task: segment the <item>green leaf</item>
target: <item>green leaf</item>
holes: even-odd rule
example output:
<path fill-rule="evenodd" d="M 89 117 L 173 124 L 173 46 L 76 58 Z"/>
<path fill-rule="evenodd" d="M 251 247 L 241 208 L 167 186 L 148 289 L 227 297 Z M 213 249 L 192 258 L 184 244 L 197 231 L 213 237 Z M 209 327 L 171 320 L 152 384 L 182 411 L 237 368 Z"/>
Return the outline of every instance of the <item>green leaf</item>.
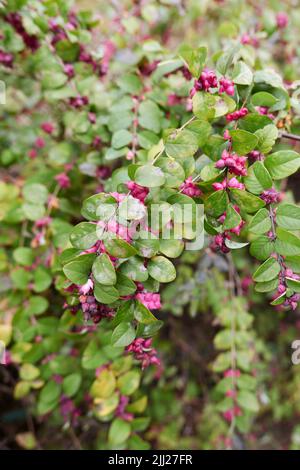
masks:
<path fill-rule="evenodd" d="M 31 273 L 22 268 L 15 270 L 11 272 L 11 279 L 14 287 L 22 290 L 26 289 L 31 279 Z"/>
<path fill-rule="evenodd" d="M 223 94 L 222 96 L 215 96 L 215 106 L 214 104 L 215 116 L 213 117 L 217 118 L 223 116 L 228 113 L 233 111 L 235 109 L 236 105 L 235 101 L 227 95 Z"/>
<path fill-rule="evenodd" d="M 217 372 L 219 373 L 224 371 L 230 367 L 231 363 L 231 356 L 229 352 L 223 352 L 225 353 L 218 354 L 218 355 L 212 366 L 213 371 Z"/>
<path fill-rule="evenodd" d="M 156 256 L 150 260 L 147 266 L 149 273 L 151 277 L 160 282 L 165 283 L 173 281 L 176 277 L 176 271 L 172 263 L 166 258 L 162 256 Z"/>
<path fill-rule="evenodd" d="M 23 189 L 23 194 L 25 201 L 29 202 L 30 203 L 35 203 L 41 205 L 46 203 L 48 198 L 48 189 L 43 185 L 39 183 L 35 183 L 31 184 L 26 184 Z"/>
<path fill-rule="evenodd" d="M 59 56 L 64 62 L 72 62 L 76 61 L 77 58 L 80 51 L 80 49 L 79 44 L 75 43 L 71 43 L 68 39 L 65 39 L 58 41 L 55 47 L 56 48 L 56 52 Z"/>
<path fill-rule="evenodd" d="M 270 240 L 267 236 L 260 236 L 251 243 L 250 248 L 250 254 L 259 260 L 263 261 L 270 257 L 270 256 L 275 250 L 275 246 L 274 242 Z"/>
<path fill-rule="evenodd" d="M 116 380 L 114 375 L 112 371 L 107 369 L 104 369 L 93 383 L 91 388 L 90 393 L 93 398 L 98 398 L 106 399 L 112 396 L 115 390 L 116 384 Z"/>
<path fill-rule="evenodd" d="M 105 416 L 105 418 L 112 414 L 116 409 L 119 403 L 119 394 L 117 393 L 112 394 L 109 398 L 103 399 L 98 399 L 97 402 L 99 403 L 99 407 L 95 408 L 95 412 L 94 410 L 95 415 L 101 419 Z"/>
<path fill-rule="evenodd" d="M 41 204 L 35 203 L 24 203 L 22 206 L 23 213 L 26 218 L 32 221 L 36 221 L 43 217 L 46 213 L 45 206 Z"/>
<path fill-rule="evenodd" d="M 211 120 L 215 117 L 215 113 L 216 97 L 208 93 L 203 92 L 199 92 L 194 95 L 192 99 L 193 107 L 193 112 L 195 116 L 201 120 Z"/>
<path fill-rule="evenodd" d="M 82 367 L 87 370 L 95 369 L 106 363 L 107 363 L 107 358 L 104 354 L 102 349 L 99 348 L 99 346 L 95 340 L 91 340 L 85 349 L 83 353 L 82 360 Z"/>
<path fill-rule="evenodd" d="M 51 380 L 46 383 L 45 387 L 41 390 L 39 397 L 40 402 L 50 403 L 54 401 L 59 397 L 61 389 L 61 386 L 57 383 L 52 380 Z"/>
<path fill-rule="evenodd" d="M 126 300 L 121 303 L 118 309 L 116 314 L 111 323 L 111 324 L 113 328 L 120 324 L 125 322 L 129 323 L 133 321 L 134 319 L 134 314 L 133 316 L 134 308 L 134 301 L 132 300 Z"/>
<path fill-rule="evenodd" d="M 148 417 L 139 417 L 141 418 L 136 418 L 131 422 L 132 428 L 135 431 L 145 431 L 149 425 L 150 421 L 150 418 Z"/>
<path fill-rule="evenodd" d="M 144 149 L 149 150 L 155 145 L 157 145 L 159 141 L 159 137 L 154 133 L 150 131 L 144 130 L 145 131 L 138 132 L 137 135 L 139 145 Z"/>
<path fill-rule="evenodd" d="M 251 412 L 256 413 L 259 411 L 259 405 L 256 397 L 255 394 L 250 392 L 246 390 L 242 390 L 238 392 L 237 397 L 237 402 L 241 408 L 247 410 Z"/>
<path fill-rule="evenodd" d="M 232 147 L 233 151 L 240 155 L 243 155 L 248 153 L 256 147 L 258 143 L 258 138 L 253 134 L 247 131 L 243 130 L 232 130 L 230 131 L 230 135 L 232 138 Z"/>
<path fill-rule="evenodd" d="M 175 160 L 167 158 L 162 158 L 158 160 L 157 165 L 162 169 L 166 179 L 165 184 L 169 187 L 174 187 L 176 188 L 182 184 L 185 179 L 185 173 L 183 167 Z"/>
<path fill-rule="evenodd" d="M 30 381 L 35 380 L 38 376 L 39 378 L 40 373 L 39 369 L 36 367 L 34 365 L 25 363 L 26 364 L 22 364 L 22 365 L 19 372 L 20 376 L 21 379 L 24 380 Z"/>
<path fill-rule="evenodd" d="M 136 256 L 137 257 L 132 257 L 127 261 L 123 263 L 120 267 L 120 271 L 129 278 L 134 281 L 143 282 L 147 280 L 148 278 L 148 273 L 147 269 L 144 265 L 143 261 L 138 257 Z"/>
<path fill-rule="evenodd" d="M 120 218 L 128 220 L 138 220 L 142 219 L 146 216 L 147 212 L 147 211 L 143 203 L 139 200 L 130 195 L 126 195 L 128 196 L 119 204 L 119 209 L 118 213 L 120 217 Z"/>
<path fill-rule="evenodd" d="M 253 133 L 262 128 L 270 124 L 272 124 L 272 120 L 268 117 L 265 115 L 261 115 L 257 113 L 251 113 L 246 116 L 243 119 L 239 120 L 239 127 L 243 129 Z"/>
<path fill-rule="evenodd" d="M 70 240 L 73 246 L 76 248 L 84 250 L 88 249 L 95 245 L 98 240 L 97 231 L 97 225 L 92 223 L 86 222 L 81 222 L 73 228 L 70 234 Z"/>
<path fill-rule="evenodd" d="M 244 182 L 246 187 L 251 193 L 258 194 L 262 193 L 266 189 L 272 188 L 272 179 L 268 171 L 265 167 L 263 163 L 258 161 L 248 168 L 248 175 L 244 178 Z"/>
<path fill-rule="evenodd" d="M 289 94 L 285 87 L 283 88 L 277 88 L 272 90 L 272 92 L 277 99 L 277 103 L 276 103 L 269 108 L 269 112 L 274 113 L 272 112 L 283 110 L 290 110 L 290 99 Z"/>
<path fill-rule="evenodd" d="M 295 255 L 297 256 L 286 256 L 285 261 L 287 266 L 292 269 L 295 273 L 300 273 L 300 255 Z"/>
<path fill-rule="evenodd" d="M 220 177 L 220 172 L 215 166 L 215 164 L 216 163 L 212 162 L 207 164 L 201 169 L 200 176 L 204 183 L 199 182 L 199 187 L 204 189 L 204 190 L 209 187 L 210 188 L 211 183 L 216 182 L 214 181 L 219 181 Z"/>
<path fill-rule="evenodd" d="M 159 82 L 163 76 L 170 73 L 175 71 L 183 66 L 183 61 L 180 59 L 169 59 L 159 63 L 155 71 L 152 73 L 152 77 L 154 82 Z"/>
<path fill-rule="evenodd" d="M 91 388 L 90 393 L 93 398 L 108 398 L 114 393 L 116 386 L 116 380 L 113 371 L 104 368 L 93 383 Z"/>
<path fill-rule="evenodd" d="M 24 314 L 29 316 L 30 315 L 39 315 L 44 313 L 47 309 L 49 305 L 49 303 L 47 299 L 41 296 L 31 296 L 29 300 L 25 310 L 24 309 Z"/>
<path fill-rule="evenodd" d="M 64 378 L 63 382 L 62 387 L 64 394 L 70 397 L 75 396 L 78 391 L 80 387 L 82 378 L 80 374 L 81 373 L 72 373 Z"/>
<path fill-rule="evenodd" d="M 261 91 L 263 92 L 258 92 L 253 95 L 252 94 L 251 101 L 254 106 L 272 107 L 278 101 L 276 97 L 268 92 L 265 92 Z"/>
<path fill-rule="evenodd" d="M 226 75 L 226 73 L 228 69 L 232 64 L 236 54 L 238 53 L 241 46 L 242 45 L 238 44 L 234 46 L 229 48 L 228 51 L 225 52 L 218 56 L 217 64 L 216 65 L 217 69 L 222 75 Z"/>
<path fill-rule="evenodd" d="M 168 196 L 167 202 L 171 204 L 172 205 L 178 204 L 183 206 L 187 205 L 191 205 L 194 208 L 196 208 L 196 204 L 194 200 L 190 197 L 184 194 L 178 193 L 174 194 L 172 194 L 169 198 Z M 169 208 L 170 207 L 166 207 L 166 212 Z"/>
<path fill-rule="evenodd" d="M 115 149 L 119 149 L 126 146 L 131 143 L 133 137 L 131 133 L 128 131 L 124 129 L 120 129 L 113 134 L 112 139 L 112 145 Z"/>
<path fill-rule="evenodd" d="M 217 191 L 213 193 L 204 201 L 205 208 L 205 212 L 214 217 L 218 217 L 220 216 L 226 211 L 228 199 L 227 195 L 225 191 Z"/>
<path fill-rule="evenodd" d="M 33 263 L 35 256 L 35 255 L 32 249 L 27 247 L 20 247 L 15 249 L 13 253 L 13 257 L 18 264 L 24 266 L 31 266 Z"/>
<path fill-rule="evenodd" d="M 264 70 L 259 70 L 255 72 L 254 79 L 255 83 L 265 83 L 275 88 L 284 88 L 283 82 L 281 76 L 272 69 L 262 69 Z"/>
<path fill-rule="evenodd" d="M 150 164 L 147 164 L 140 167 L 136 170 L 135 177 L 135 182 L 142 186 L 151 188 L 156 187 L 162 186 L 165 182 L 165 176 L 162 170 L 158 167 Z"/>
<path fill-rule="evenodd" d="M 141 375 L 140 377 L 140 372 L 136 370 L 130 370 L 118 378 L 117 385 L 121 393 L 122 394 L 128 396 L 132 395 L 138 388 L 140 383 Z"/>
<path fill-rule="evenodd" d="M 92 269 L 95 280 L 101 284 L 108 286 L 114 285 L 116 282 L 116 274 L 115 269 L 108 255 L 103 253 L 97 256 L 93 264 Z"/>
<path fill-rule="evenodd" d="M 148 442 L 142 439 L 139 435 L 135 434 L 133 434 L 130 438 L 128 442 L 128 446 L 129 450 L 140 450 L 142 451 L 151 449 L 151 444 Z"/>
<path fill-rule="evenodd" d="M 218 37 L 227 38 L 233 38 L 237 37 L 238 33 L 238 29 L 235 23 L 234 23 L 230 21 L 222 21 L 220 25 L 218 26 L 217 33 Z"/>
<path fill-rule="evenodd" d="M 158 134 L 160 132 L 163 114 L 157 104 L 150 100 L 145 100 L 140 104 L 139 109 L 139 125 L 144 128 Z"/>
<path fill-rule="evenodd" d="M 88 199 L 84 200 L 81 212 L 82 215 L 85 219 L 93 221 L 105 220 L 106 221 L 110 219 L 114 212 L 117 206 L 116 201 L 111 195 L 103 193 L 99 193 L 88 198 Z"/>
<path fill-rule="evenodd" d="M 42 266 L 38 266 L 34 272 L 33 276 L 34 280 L 34 285 L 33 287 L 35 292 L 41 292 L 45 290 L 50 286 L 52 282 L 52 278 L 47 269 Z"/>
<path fill-rule="evenodd" d="M 250 243 L 246 242 L 238 242 L 228 239 L 225 240 L 225 245 L 230 249 L 240 249 L 248 245 Z"/>
<path fill-rule="evenodd" d="M 206 121 L 204 120 L 196 119 L 190 123 L 186 128 L 189 131 L 195 134 L 197 138 L 197 142 L 199 148 L 200 147 L 205 144 L 209 137 L 211 133 L 212 129 L 211 125 Z"/>
<path fill-rule="evenodd" d="M 261 153 L 265 154 L 270 152 L 275 144 L 276 141 L 278 137 L 278 130 L 276 126 L 272 124 L 269 124 L 262 129 L 258 129 L 255 133 L 255 135 L 258 139 L 257 148 Z"/>
<path fill-rule="evenodd" d="M 300 166 L 300 156 L 297 152 L 289 150 L 281 150 L 266 157 L 265 161 L 265 165 L 269 172 L 272 178 L 276 180 L 285 178 L 296 172 Z"/>
<path fill-rule="evenodd" d="M 14 397 L 17 401 L 18 400 L 26 396 L 30 392 L 31 386 L 30 382 L 24 381 L 19 381 L 16 385 L 14 389 Z"/>
<path fill-rule="evenodd" d="M 117 79 L 117 83 L 120 88 L 124 91 L 130 94 L 137 95 L 142 91 L 143 85 L 140 78 L 135 74 L 131 74 L 127 73 L 129 74 L 122 74 L 120 78 Z"/>
<path fill-rule="evenodd" d="M 127 168 L 128 173 L 128 177 L 132 180 L 134 180 L 134 178 L 136 171 L 139 167 L 139 166 L 140 165 L 132 163 L 134 164 L 130 164 Z"/>
<path fill-rule="evenodd" d="M 116 258 L 127 258 L 133 256 L 137 254 L 137 250 L 131 245 L 121 238 L 114 238 L 110 239 L 104 240 L 104 245 L 106 249 L 107 252 L 112 256 Z"/>
<path fill-rule="evenodd" d="M 195 48 L 185 44 L 182 44 L 179 49 L 179 55 L 185 62 L 190 71 L 195 78 L 198 78 L 204 66 L 207 54 L 207 50 L 206 47 L 201 47 Z"/>
<path fill-rule="evenodd" d="M 227 95 L 223 94 L 222 96 L 214 95 L 210 94 L 206 92 L 199 92 L 194 95 L 192 100 L 193 104 L 193 111 L 195 116 L 201 120 L 211 120 L 215 118 L 223 116 L 229 112 L 231 112 L 235 109 L 236 105 L 235 101 Z"/>
<path fill-rule="evenodd" d="M 151 313 L 152 312 L 140 302 L 136 300 L 135 304 L 134 313 L 134 318 L 139 322 L 143 324 L 149 324 L 153 323 L 157 321 L 156 317 Z"/>
<path fill-rule="evenodd" d="M 285 291 L 284 293 L 283 293 L 274 299 L 270 304 L 274 306 L 279 305 L 280 305 L 285 301 L 286 297 Z"/>
<path fill-rule="evenodd" d="M 237 226 L 241 222 L 241 218 L 239 214 L 234 208 L 232 204 L 229 204 L 226 209 L 226 217 L 224 221 L 222 229 L 223 229 L 223 231 L 232 229 L 233 228 Z"/>
<path fill-rule="evenodd" d="M 246 191 L 237 189 L 230 189 L 231 192 L 234 196 L 234 198 L 239 206 L 248 213 L 252 213 L 256 212 L 265 205 L 265 202 L 261 199 Z"/>
<path fill-rule="evenodd" d="M 172 239 L 161 239 L 159 242 L 159 251 L 163 254 L 169 258 L 176 258 L 180 256 L 184 248 L 184 243 L 182 240 Z"/>
<path fill-rule="evenodd" d="M 251 70 L 244 62 L 240 61 L 236 63 L 236 64 L 233 71 L 232 79 L 235 84 L 242 85 L 249 85 L 252 83 L 253 79 L 253 75 Z"/>
<path fill-rule="evenodd" d="M 256 234 L 263 234 L 267 232 L 271 229 L 271 222 L 268 210 L 264 208 L 258 211 L 251 220 L 248 227 L 250 231 Z"/>
<path fill-rule="evenodd" d="M 63 165 L 69 162 L 71 158 L 72 154 L 72 146 L 67 142 L 61 142 L 57 144 L 52 146 L 49 152 L 49 159 L 52 164 L 57 165 Z"/>
<path fill-rule="evenodd" d="M 69 262 L 73 260 L 78 256 L 79 256 L 81 252 L 82 251 L 74 248 L 66 248 L 59 257 L 59 263 L 63 266 Z"/>
<path fill-rule="evenodd" d="M 277 289 L 279 282 L 278 278 L 273 279 L 273 280 L 265 282 L 259 282 L 255 287 L 255 291 L 260 292 L 270 292 L 276 289 Z"/>
<path fill-rule="evenodd" d="M 145 231 L 141 231 L 137 233 L 139 234 L 138 238 L 134 241 L 134 245 L 137 250 L 138 250 L 139 254 L 140 255 L 147 258 L 151 258 L 155 255 L 156 255 L 159 250 L 159 241 L 151 232 Z"/>
<path fill-rule="evenodd" d="M 111 304 L 118 300 L 120 295 L 118 290 L 113 286 L 108 286 L 100 284 L 96 282 L 95 281 L 94 290 L 94 294 L 97 301 L 104 304 Z"/>
<path fill-rule="evenodd" d="M 58 72 L 54 73 L 49 71 L 46 71 L 42 73 L 42 78 L 41 83 L 43 88 L 46 89 L 53 89 L 62 87 L 66 82 L 68 78 L 64 73 L 60 73 Z"/>
<path fill-rule="evenodd" d="M 127 440 L 130 435 L 131 429 L 130 423 L 119 418 L 116 418 L 112 423 L 109 429 L 108 438 L 109 442 L 114 445 L 119 445 L 123 443 Z"/>
<path fill-rule="evenodd" d="M 300 255 L 300 238 L 295 235 L 287 231 L 280 227 L 277 227 L 276 232 L 277 238 L 275 242 L 275 248 L 278 253 L 284 256 L 291 256 Z"/>
<path fill-rule="evenodd" d="M 67 278 L 75 284 L 82 285 L 86 283 L 89 277 L 92 266 L 95 259 L 96 254 L 85 254 L 79 256 L 74 260 L 68 263 L 63 267 L 63 271 Z"/>
<path fill-rule="evenodd" d="M 276 222 L 278 226 L 288 230 L 294 231 L 295 230 L 300 230 L 300 207 L 293 204 L 280 204 L 276 211 Z"/>
<path fill-rule="evenodd" d="M 136 290 L 137 289 L 136 285 L 133 281 L 123 274 L 119 272 L 117 274 L 117 281 L 116 286 L 115 286 L 118 291 L 120 296 L 125 296 L 133 294 Z"/>
<path fill-rule="evenodd" d="M 146 325 L 140 323 L 138 326 L 137 332 L 137 336 L 147 337 L 151 337 L 155 335 L 160 329 L 163 325 L 164 324 L 161 320 L 157 320 L 157 321 Z"/>
<path fill-rule="evenodd" d="M 195 154 L 198 148 L 198 139 L 196 134 L 186 129 L 182 129 L 184 130 L 171 132 L 168 136 L 165 143 L 165 150 L 168 156 L 177 159 L 185 158 L 191 156 Z"/>
<path fill-rule="evenodd" d="M 116 347 L 125 347 L 129 345 L 135 338 L 136 334 L 135 330 L 129 322 L 122 322 L 115 328 L 112 334 L 111 341 L 112 344 Z"/>
<path fill-rule="evenodd" d="M 287 286 L 295 292 L 300 292 L 300 281 L 292 278 L 286 277 Z"/>
<path fill-rule="evenodd" d="M 278 261 L 273 258 L 269 258 L 257 269 L 253 275 L 253 279 L 257 282 L 265 282 L 269 281 L 273 279 L 279 274 L 280 270 L 280 266 L 278 262 Z"/>
<path fill-rule="evenodd" d="M 216 349 L 220 350 L 225 349 L 223 350 L 229 349 L 231 348 L 232 342 L 232 331 L 229 329 L 225 329 L 223 330 L 218 332 L 214 338 L 214 344 L 216 348 Z"/>

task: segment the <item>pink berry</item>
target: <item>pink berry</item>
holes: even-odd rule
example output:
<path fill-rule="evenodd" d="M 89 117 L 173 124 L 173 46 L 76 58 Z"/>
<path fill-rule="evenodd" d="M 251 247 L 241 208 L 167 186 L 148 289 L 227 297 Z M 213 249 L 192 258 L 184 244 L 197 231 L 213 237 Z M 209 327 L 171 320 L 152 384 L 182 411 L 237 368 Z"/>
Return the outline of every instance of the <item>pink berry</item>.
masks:
<path fill-rule="evenodd" d="M 202 193 L 201 191 L 193 181 L 192 177 L 190 176 L 181 184 L 180 189 L 182 193 L 191 197 L 199 197 L 203 194 Z"/>
<path fill-rule="evenodd" d="M 220 79 L 220 86 L 219 91 L 220 93 L 224 93 L 224 92 L 230 96 L 233 96 L 235 91 L 234 88 L 234 83 L 230 80 L 224 77 Z"/>
<path fill-rule="evenodd" d="M 65 188 L 65 189 L 69 188 L 71 184 L 70 179 L 66 173 L 61 173 L 57 175 L 56 174 L 55 179 L 61 188 Z"/>
<path fill-rule="evenodd" d="M 278 27 L 278 28 L 283 29 L 287 27 L 289 20 L 289 19 L 288 15 L 284 12 L 279 12 L 276 16 L 276 23 Z"/>
<path fill-rule="evenodd" d="M 54 125 L 50 122 L 43 122 L 41 125 L 41 129 L 45 132 L 49 134 L 53 134 L 52 133 L 54 130 Z"/>

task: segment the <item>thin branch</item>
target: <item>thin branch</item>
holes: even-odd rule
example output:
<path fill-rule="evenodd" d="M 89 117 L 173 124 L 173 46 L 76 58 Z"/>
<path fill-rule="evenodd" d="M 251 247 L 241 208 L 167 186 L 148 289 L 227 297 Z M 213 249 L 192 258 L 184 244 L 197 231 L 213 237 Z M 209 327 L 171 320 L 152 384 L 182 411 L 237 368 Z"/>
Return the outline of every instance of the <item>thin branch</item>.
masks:
<path fill-rule="evenodd" d="M 71 424 L 70 427 L 68 430 L 74 446 L 76 450 L 83 450 L 82 446 L 80 441 L 76 435 L 72 426 Z"/>
<path fill-rule="evenodd" d="M 279 138 L 285 138 L 297 141 L 300 141 L 300 135 L 292 134 L 286 132 L 282 132 L 279 134 Z"/>
<path fill-rule="evenodd" d="M 276 226 L 275 217 L 273 209 L 271 205 L 269 205 L 269 217 L 271 221 L 271 228 L 272 234 L 272 238 L 275 242 L 277 236 L 276 233 Z M 280 268 L 283 280 L 284 285 L 286 284 L 285 281 L 285 269 L 283 257 L 279 254 L 277 252 L 277 260 L 280 266 Z"/>

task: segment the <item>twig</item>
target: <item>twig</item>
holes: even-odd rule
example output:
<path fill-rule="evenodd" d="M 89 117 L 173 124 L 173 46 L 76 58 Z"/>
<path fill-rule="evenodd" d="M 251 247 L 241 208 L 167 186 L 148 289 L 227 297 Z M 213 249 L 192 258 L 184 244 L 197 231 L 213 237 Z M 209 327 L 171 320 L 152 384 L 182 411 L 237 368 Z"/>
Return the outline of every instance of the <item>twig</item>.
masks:
<path fill-rule="evenodd" d="M 156 156 L 153 160 L 152 163 L 153 166 L 154 164 L 163 153 L 165 151 L 165 147 L 163 147 L 163 148 Z"/>
<path fill-rule="evenodd" d="M 276 224 L 273 209 L 271 205 L 269 207 L 269 216 L 271 223 L 272 239 L 275 241 L 277 237 L 276 230 Z M 280 266 L 280 268 L 283 280 L 283 284 L 285 285 L 285 269 L 283 257 L 279 254 L 277 252 L 277 260 Z"/>
<path fill-rule="evenodd" d="M 72 429 L 72 425 L 70 425 L 69 432 L 71 438 L 74 446 L 77 450 L 83 450 L 82 447 L 80 440 L 78 438 L 75 433 L 73 427 Z"/>
<path fill-rule="evenodd" d="M 293 134 L 285 132 L 281 132 L 279 135 L 279 138 L 285 138 L 297 141 L 300 141 L 300 135 Z"/>
<path fill-rule="evenodd" d="M 237 369 L 237 361 L 236 338 L 236 313 L 235 308 L 232 309 L 231 326 L 231 368 L 233 372 L 232 377 L 232 389 L 236 396 L 237 385 L 236 380 L 236 376 L 235 372 Z M 241 289 L 240 280 L 236 269 L 230 252 L 226 257 L 228 263 L 228 267 L 229 279 L 231 287 L 229 290 L 229 293 L 231 301 L 237 296 L 241 296 Z M 227 434 L 230 439 L 230 448 L 233 449 L 232 441 L 235 433 L 236 423 L 235 414 L 233 413 L 232 419 Z M 233 399 L 234 407 L 236 404 L 236 399 L 234 395 Z"/>
<path fill-rule="evenodd" d="M 197 118 L 194 116 L 192 116 L 189 120 L 184 123 L 181 127 L 176 130 L 176 134 L 177 133 L 181 132 L 184 128 L 194 121 Z"/>

